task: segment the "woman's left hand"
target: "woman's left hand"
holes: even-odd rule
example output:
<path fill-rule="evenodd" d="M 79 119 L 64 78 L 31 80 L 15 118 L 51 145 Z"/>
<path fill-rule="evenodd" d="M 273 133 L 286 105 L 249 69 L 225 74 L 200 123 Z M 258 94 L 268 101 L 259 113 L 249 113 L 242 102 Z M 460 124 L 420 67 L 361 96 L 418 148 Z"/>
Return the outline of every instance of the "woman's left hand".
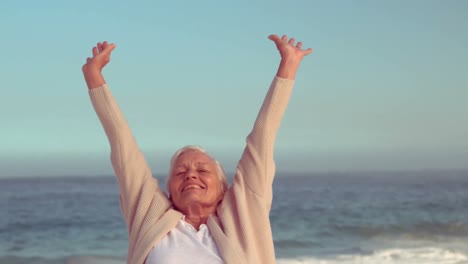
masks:
<path fill-rule="evenodd" d="M 277 48 L 280 53 L 282 60 L 286 60 L 295 61 L 298 63 L 306 56 L 311 53 L 313 49 L 309 48 L 305 50 L 302 49 L 302 42 L 299 41 L 295 46 L 295 39 L 293 38 L 288 39 L 287 35 L 283 35 L 280 39 L 279 36 L 274 34 L 267 37 L 275 43 Z"/>

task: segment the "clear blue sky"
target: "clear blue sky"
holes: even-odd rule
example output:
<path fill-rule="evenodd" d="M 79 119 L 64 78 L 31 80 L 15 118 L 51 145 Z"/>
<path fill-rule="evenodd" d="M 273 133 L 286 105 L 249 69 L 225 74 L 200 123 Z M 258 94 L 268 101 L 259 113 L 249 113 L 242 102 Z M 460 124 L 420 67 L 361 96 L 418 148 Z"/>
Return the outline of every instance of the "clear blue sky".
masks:
<path fill-rule="evenodd" d="M 305 47 L 311 47 L 315 50 L 302 64 L 291 101 L 279 134 L 276 146 L 277 170 L 282 171 L 316 171 L 394 169 L 455 169 L 468 167 L 468 1 L 401 1 L 245 1 L 62 1 L 21 1 L 5 0 L 0 3 L 1 60 L 1 97 L 0 177 L 15 176 L 101 175 L 111 173 L 108 143 L 90 102 L 80 68 L 96 42 L 104 40 L 116 43 L 117 47 L 104 74 L 155 174 L 165 174 L 169 158 L 176 149 L 188 144 L 197 144 L 206 148 L 225 165 L 227 171 L 233 171 L 264 96 L 277 67 L 279 56 L 273 44 L 266 38 L 270 33 L 287 34 L 303 41 Z"/>

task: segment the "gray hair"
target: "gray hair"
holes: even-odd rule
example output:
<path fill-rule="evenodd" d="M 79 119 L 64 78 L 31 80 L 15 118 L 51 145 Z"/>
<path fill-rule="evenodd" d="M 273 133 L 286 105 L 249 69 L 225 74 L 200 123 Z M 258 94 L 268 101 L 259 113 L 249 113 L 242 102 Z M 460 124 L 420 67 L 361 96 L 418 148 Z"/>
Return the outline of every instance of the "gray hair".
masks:
<path fill-rule="evenodd" d="M 170 161 L 169 175 L 166 179 L 166 188 L 170 196 L 170 192 L 169 183 L 172 176 L 172 172 L 174 168 L 174 166 L 178 158 L 183 154 L 187 152 L 193 151 L 197 151 L 203 153 L 213 160 L 215 162 L 216 166 L 217 174 L 220 181 L 221 187 L 222 192 L 225 193 L 228 188 L 228 183 L 226 175 L 224 170 L 220 163 L 209 154 L 206 150 L 199 146 L 192 145 L 188 145 L 188 146 L 183 147 L 175 152 L 172 157 Z"/>

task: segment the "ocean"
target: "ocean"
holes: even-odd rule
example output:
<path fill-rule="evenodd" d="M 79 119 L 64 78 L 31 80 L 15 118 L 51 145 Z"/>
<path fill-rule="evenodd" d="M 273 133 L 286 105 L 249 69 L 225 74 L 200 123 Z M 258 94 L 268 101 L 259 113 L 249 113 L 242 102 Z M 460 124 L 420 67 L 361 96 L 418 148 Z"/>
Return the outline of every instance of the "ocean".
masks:
<path fill-rule="evenodd" d="M 443 264 L 468 263 L 468 171 L 415 171 L 411 172 L 373 172 L 277 174 L 274 184 L 274 199 L 270 215 L 278 264 L 341 264 L 356 263 Z M 0 179 L 0 264 L 125 264 L 127 245 L 127 232 L 120 212 L 117 183 L 113 177 L 49 177 Z M 161 185 L 166 181 L 160 177 Z"/>

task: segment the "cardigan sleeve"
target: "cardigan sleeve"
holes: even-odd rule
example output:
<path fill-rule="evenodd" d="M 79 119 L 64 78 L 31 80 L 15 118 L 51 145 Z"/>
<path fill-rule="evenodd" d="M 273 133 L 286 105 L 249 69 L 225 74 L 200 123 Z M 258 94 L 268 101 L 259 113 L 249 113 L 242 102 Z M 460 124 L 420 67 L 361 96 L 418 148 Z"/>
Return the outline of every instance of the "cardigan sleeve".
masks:
<path fill-rule="evenodd" d="M 130 232 L 132 227 L 139 226 L 144 219 L 144 215 L 147 211 L 151 203 L 157 203 L 158 210 L 157 214 L 152 216 L 160 217 L 169 208 L 170 204 L 165 194 L 159 189 L 157 179 L 153 178 L 151 171 L 141 151 L 138 146 L 126 121 L 107 85 L 105 85 L 89 90 L 89 94 L 94 108 L 104 129 L 110 144 L 111 152 L 111 162 L 116 176 L 120 191 L 120 201 L 121 209 Z"/>
<path fill-rule="evenodd" d="M 294 81 L 275 77 L 271 84 L 255 122 L 253 128 L 246 141 L 246 146 L 237 167 L 232 185 L 225 194 L 221 203 L 218 207 L 217 214 L 219 218 L 221 229 L 212 228 L 213 235 L 223 256 L 231 256 L 225 259 L 226 263 L 275 263 L 274 246 L 269 217 L 272 199 L 272 185 L 275 172 L 275 166 L 273 156 L 275 139 L 292 91 Z M 237 261 L 240 255 L 245 256 L 245 261 Z M 228 255 L 232 252 L 242 252 L 234 256 Z"/>
<path fill-rule="evenodd" d="M 257 117 L 252 130 L 246 140 L 246 146 L 237 167 L 235 178 L 243 178 L 234 180 L 233 189 L 239 183 L 244 183 L 249 190 L 263 200 L 268 211 L 270 210 L 272 198 L 272 184 L 275 173 L 274 152 L 274 146 L 276 137 L 282 118 L 287 107 L 294 83 L 294 80 L 292 80 L 275 77 L 272 82 Z"/>

